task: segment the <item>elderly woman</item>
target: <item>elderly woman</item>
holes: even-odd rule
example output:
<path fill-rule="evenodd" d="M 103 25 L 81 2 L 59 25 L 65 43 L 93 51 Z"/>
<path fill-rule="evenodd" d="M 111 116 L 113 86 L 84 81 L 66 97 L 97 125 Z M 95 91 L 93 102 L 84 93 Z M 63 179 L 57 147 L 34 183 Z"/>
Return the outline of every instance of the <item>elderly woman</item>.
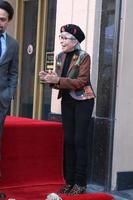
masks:
<path fill-rule="evenodd" d="M 84 51 L 80 49 L 80 44 L 85 38 L 84 34 L 80 27 L 74 24 L 68 24 L 61 27 L 60 32 L 59 38 L 62 49 L 62 52 L 57 55 L 56 60 L 56 65 L 55 72 L 49 73 L 43 71 L 39 72 L 40 80 L 50 84 L 54 88 L 59 90 L 58 98 L 62 98 L 61 101 L 62 119 L 64 130 L 64 173 L 65 185 L 60 189 L 59 193 L 62 193 L 70 195 L 85 193 L 87 184 L 88 174 L 88 133 L 89 125 L 94 105 L 94 100 L 95 96 L 91 86 L 90 79 L 90 56 Z"/>

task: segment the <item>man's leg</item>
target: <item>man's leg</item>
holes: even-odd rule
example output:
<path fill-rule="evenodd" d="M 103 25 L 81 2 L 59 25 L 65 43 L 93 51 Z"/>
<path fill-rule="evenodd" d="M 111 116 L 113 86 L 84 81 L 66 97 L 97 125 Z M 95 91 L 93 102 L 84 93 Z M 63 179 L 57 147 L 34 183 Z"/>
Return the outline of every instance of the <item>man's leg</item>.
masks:
<path fill-rule="evenodd" d="M 2 141 L 2 136 L 4 124 L 5 118 L 6 117 L 1 115 L 3 114 L 0 114 L 0 180 L 2 178 L 1 167 L 1 158 L 2 154 L 1 156 Z M 4 193 L 0 191 L 0 199 L 5 199 L 6 197 L 5 193 Z"/>

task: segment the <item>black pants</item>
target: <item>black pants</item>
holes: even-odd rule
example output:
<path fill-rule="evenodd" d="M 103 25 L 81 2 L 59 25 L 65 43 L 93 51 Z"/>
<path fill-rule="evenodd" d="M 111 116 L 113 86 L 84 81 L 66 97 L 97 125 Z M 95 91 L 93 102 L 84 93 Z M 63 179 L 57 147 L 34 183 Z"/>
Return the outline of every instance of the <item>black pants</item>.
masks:
<path fill-rule="evenodd" d="M 1 153 L 2 139 L 4 125 L 5 119 L 7 114 L 8 114 L 9 109 L 8 105 L 6 109 L 6 106 L 5 109 L 1 103 L 0 104 L 0 161 L 1 159 Z M 1 171 L 1 167 L 0 165 L 0 169 Z"/>
<path fill-rule="evenodd" d="M 68 101 L 63 101 L 63 99 L 61 104 L 62 108 L 62 118 L 64 129 L 64 176 L 66 183 L 71 184 L 77 184 L 81 186 L 85 186 L 87 184 L 88 174 L 88 135 L 89 123 L 91 118 L 94 105 L 94 99 L 77 101 L 79 100 L 74 100 Z"/>

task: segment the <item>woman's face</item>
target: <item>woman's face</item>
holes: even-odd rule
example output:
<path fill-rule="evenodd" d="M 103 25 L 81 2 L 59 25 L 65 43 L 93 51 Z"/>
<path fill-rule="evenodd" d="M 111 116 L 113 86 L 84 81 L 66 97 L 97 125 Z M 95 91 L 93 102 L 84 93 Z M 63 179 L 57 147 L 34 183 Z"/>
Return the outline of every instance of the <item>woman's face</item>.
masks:
<path fill-rule="evenodd" d="M 62 47 L 62 51 L 65 52 L 69 52 L 73 51 L 75 46 L 78 42 L 75 37 L 72 37 L 74 36 L 66 32 L 62 32 L 59 37 L 61 46 Z"/>

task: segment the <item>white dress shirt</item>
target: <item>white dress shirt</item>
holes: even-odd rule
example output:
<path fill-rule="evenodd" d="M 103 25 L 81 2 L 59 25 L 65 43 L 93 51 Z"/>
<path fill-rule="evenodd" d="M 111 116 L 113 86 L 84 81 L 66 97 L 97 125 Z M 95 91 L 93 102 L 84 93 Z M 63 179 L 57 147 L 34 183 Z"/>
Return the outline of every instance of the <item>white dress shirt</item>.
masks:
<path fill-rule="evenodd" d="M 2 58 L 6 51 L 7 46 L 6 43 L 6 32 L 4 32 L 3 35 L 3 37 L 1 37 L 1 49 L 2 53 L 1 51 L 1 55 L 0 60 Z"/>

